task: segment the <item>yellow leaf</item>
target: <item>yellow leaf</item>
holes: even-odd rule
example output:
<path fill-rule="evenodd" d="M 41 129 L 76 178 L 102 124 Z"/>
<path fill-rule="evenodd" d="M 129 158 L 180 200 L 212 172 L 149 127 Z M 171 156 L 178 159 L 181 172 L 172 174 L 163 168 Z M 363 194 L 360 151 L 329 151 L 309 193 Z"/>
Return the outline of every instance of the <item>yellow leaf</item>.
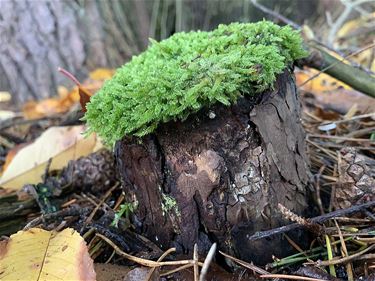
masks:
<path fill-rule="evenodd" d="M 70 161 L 89 154 L 98 150 L 102 147 L 101 143 L 97 138 L 95 134 L 92 134 L 86 138 L 82 135 L 85 129 L 84 126 L 73 126 L 69 127 L 52 127 L 47 130 L 37 139 L 31 144 L 21 149 L 14 157 L 3 174 L 0 180 L 0 185 L 5 188 L 14 189 L 20 189 L 26 184 L 35 184 L 41 182 L 45 171 L 48 160 L 52 158 L 50 170 L 58 170 L 63 168 Z"/>
<path fill-rule="evenodd" d="M 11 94 L 9 92 L 5 91 L 0 91 L 0 102 L 7 102 L 11 100 Z"/>
<path fill-rule="evenodd" d="M 77 280 L 86 280 L 88 281 L 95 280 L 96 276 L 93 265 L 93 262 L 88 253 L 86 244 L 80 235 L 72 229 L 66 229 L 61 232 L 51 232 L 36 228 L 25 231 L 21 231 L 11 236 L 9 240 L 0 242 L 0 280 Z"/>
<path fill-rule="evenodd" d="M 99 68 L 89 73 L 89 75 L 90 79 L 95 80 L 103 80 L 110 79 L 113 75 L 115 71 L 113 69 L 103 68 Z"/>
<path fill-rule="evenodd" d="M 68 99 L 66 98 L 51 98 L 45 99 L 39 102 L 31 101 L 25 103 L 22 110 L 25 118 L 30 119 L 35 119 L 44 117 L 66 112 L 71 108 L 75 101 L 71 100 L 68 104 L 66 101 Z"/>
<path fill-rule="evenodd" d="M 320 92 L 336 90 L 340 87 L 346 89 L 351 89 L 351 87 L 336 79 L 324 73 L 320 73 L 319 75 L 312 79 L 310 79 L 319 73 L 319 71 L 311 68 L 305 68 L 304 71 L 299 71 L 295 73 L 298 87 L 303 84 L 302 90 L 313 92 Z M 309 79 L 311 80 L 305 84 L 303 83 Z"/>
<path fill-rule="evenodd" d="M 375 12 L 368 14 L 354 19 L 346 22 L 340 29 L 337 33 L 337 38 L 341 38 L 346 36 L 348 35 L 357 29 L 364 26 L 365 24 L 370 25 L 371 23 L 375 18 Z"/>
<path fill-rule="evenodd" d="M 42 100 L 38 102 L 32 101 L 27 102 L 24 104 L 22 109 L 24 117 L 28 119 L 34 119 L 41 118 L 46 116 L 50 116 L 61 113 L 67 112 L 73 105 L 79 101 L 78 87 L 74 87 L 69 93 L 68 89 L 62 86 L 58 86 L 58 97 L 49 98 Z"/>

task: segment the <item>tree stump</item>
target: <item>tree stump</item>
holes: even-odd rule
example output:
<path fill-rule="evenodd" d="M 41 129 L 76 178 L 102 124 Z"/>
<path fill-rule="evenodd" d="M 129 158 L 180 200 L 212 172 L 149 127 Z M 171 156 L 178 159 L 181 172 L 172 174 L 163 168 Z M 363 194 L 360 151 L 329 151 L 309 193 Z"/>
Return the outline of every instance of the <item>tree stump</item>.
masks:
<path fill-rule="evenodd" d="M 278 211 L 278 203 L 300 215 L 306 207 L 306 185 L 308 181 L 308 161 L 305 151 L 305 135 L 300 119 L 300 106 L 293 75 L 288 69 L 277 78 L 275 90 L 262 93 L 255 98 L 248 96 L 240 98 L 236 104 L 229 107 L 221 105 L 199 111 L 183 122 L 170 122 L 162 125 L 152 134 L 141 139 L 131 138 L 124 138 L 116 144 L 115 153 L 125 193 L 129 201 L 136 201 L 138 206 L 134 214 L 134 221 L 140 232 L 164 249 L 174 246 L 183 253 L 191 253 L 196 242 L 202 252 L 206 251 L 213 242 L 217 242 L 220 249 L 233 254 L 241 258 L 261 263 L 275 255 L 281 255 L 285 249 L 280 245 L 281 237 L 272 241 L 248 242 L 246 238 L 258 231 L 268 229 L 289 223 Z"/>

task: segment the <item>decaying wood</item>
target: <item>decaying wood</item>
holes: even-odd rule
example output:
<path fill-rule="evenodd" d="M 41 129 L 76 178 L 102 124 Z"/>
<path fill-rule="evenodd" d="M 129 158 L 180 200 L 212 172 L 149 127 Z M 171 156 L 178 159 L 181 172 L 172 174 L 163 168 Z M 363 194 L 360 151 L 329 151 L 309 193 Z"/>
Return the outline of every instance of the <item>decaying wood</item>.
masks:
<path fill-rule="evenodd" d="M 305 190 L 308 180 L 308 161 L 305 154 L 304 133 L 300 122 L 299 103 L 292 75 L 286 70 L 277 80 L 274 91 L 263 93 L 257 100 L 246 97 L 239 100 L 237 104 L 228 108 L 220 105 L 198 112 L 183 122 L 170 122 L 160 126 L 156 132 L 140 140 L 125 138 L 117 143 L 115 151 L 119 169 L 125 191 L 130 201 L 137 201 L 138 205 L 135 215 L 138 230 L 164 249 L 174 246 L 182 252 L 192 253 L 193 245 L 197 243 L 201 251 L 207 251 L 213 242 L 218 242 L 219 249 L 230 252 L 243 259 L 270 258 L 272 254 L 278 255 L 285 250 L 280 244 L 280 238 L 266 243 L 268 247 L 277 246 L 265 251 L 265 243 L 248 243 L 246 238 L 257 231 L 273 228 L 286 223 L 277 210 L 277 204 L 280 203 L 299 215 L 306 207 Z"/>

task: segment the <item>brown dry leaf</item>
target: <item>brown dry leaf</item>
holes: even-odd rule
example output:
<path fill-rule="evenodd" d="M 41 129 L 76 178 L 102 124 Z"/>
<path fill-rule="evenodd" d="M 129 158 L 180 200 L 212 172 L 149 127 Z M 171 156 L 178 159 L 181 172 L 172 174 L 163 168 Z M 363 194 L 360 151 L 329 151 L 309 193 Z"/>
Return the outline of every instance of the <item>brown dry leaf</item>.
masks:
<path fill-rule="evenodd" d="M 93 265 L 93 262 L 88 253 L 86 244 L 82 237 L 75 231 L 69 228 L 59 232 L 51 232 L 36 228 L 25 231 L 20 231 L 10 237 L 10 239 L 0 242 L 0 280 L 88 280 L 96 280 L 96 276 Z"/>
<path fill-rule="evenodd" d="M 99 68 L 89 73 L 89 78 L 81 85 L 69 72 L 68 76 L 73 77 L 73 81 L 77 84 L 70 92 L 66 87 L 60 86 L 57 88 L 58 96 L 53 98 L 49 98 L 38 102 L 32 101 L 26 103 L 23 107 L 23 113 L 26 119 L 35 119 L 67 112 L 75 104 L 79 101 L 81 104 L 83 111 L 85 111 L 85 106 L 91 97 L 103 84 L 104 80 L 111 78 L 115 72 L 113 69 Z"/>
<path fill-rule="evenodd" d="M 326 121 L 335 121 L 339 119 L 340 115 L 340 114 L 335 111 L 323 109 L 320 107 L 316 107 L 314 111 L 314 115 L 319 118 Z"/>
<path fill-rule="evenodd" d="M 26 184 L 35 184 L 42 181 L 42 177 L 45 171 L 48 160 L 52 158 L 50 170 L 58 170 L 63 168 L 71 160 L 77 159 L 82 156 L 85 156 L 100 149 L 103 146 L 94 133 L 86 138 L 82 135 L 85 129 L 84 126 L 72 126 L 70 127 L 52 127 L 47 130 L 31 144 L 21 149 L 14 157 L 3 174 L 0 180 L 0 185 L 5 188 L 16 189 L 20 189 Z"/>
<path fill-rule="evenodd" d="M 100 88 L 105 80 L 109 79 L 114 75 L 115 71 L 116 70 L 105 68 L 99 68 L 89 73 L 89 81 L 85 81 L 87 82 L 78 86 L 79 90 L 80 102 L 83 112 L 86 112 L 86 105 L 90 100 L 91 96 Z"/>
<path fill-rule="evenodd" d="M 67 89 L 63 87 L 59 87 L 58 91 L 59 95 L 58 97 L 45 99 L 39 102 L 31 101 L 25 103 L 22 110 L 23 114 L 26 119 L 35 119 L 58 114 L 66 112 L 79 100 L 78 92 L 75 88 L 70 92 L 65 94 L 67 91 Z"/>
<path fill-rule="evenodd" d="M 338 89 L 334 91 L 324 92 L 313 92 L 317 104 L 325 110 L 332 110 L 340 113 L 345 114 L 349 111 L 355 103 L 357 107 L 357 112 L 362 113 L 368 113 L 375 112 L 375 99 L 365 95 L 357 91 L 353 90 L 342 89 Z"/>
<path fill-rule="evenodd" d="M 79 88 L 80 103 L 83 112 L 86 112 L 86 105 L 90 100 L 90 99 L 93 94 L 83 87 L 81 85 Z"/>
<path fill-rule="evenodd" d="M 73 82 L 75 83 L 78 88 L 79 98 L 79 99 L 83 112 L 86 112 L 86 105 L 90 100 L 91 96 L 93 95 L 94 91 L 90 91 L 90 88 L 93 88 L 92 84 L 98 84 L 93 82 L 99 82 L 100 87 L 93 85 L 96 90 L 100 88 L 103 83 L 105 79 L 107 79 L 111 78 L 114 72 L 113 70 L 101 68 L 97 69 L 97 70 L 90 73 L 90 81 L 86 82 L 86 84 L 82 85 L 76 77 L 71 73 L 65 69 L 59 67 L 58 70 L 60 72 Z"/>
<path fill-rule="evenodd" d="M 45 99 L 39 102 L 31 101 L 24 104 L 23 109 L 23 113 L 26 119 L 35 119 L 53 115 L 66 112 L 76 103 L 79 101 L 78 88 L 73 88 L 70 92 L 66 87 L 60 86 L 58 88 L 58 97 L 53 98 Z"/>

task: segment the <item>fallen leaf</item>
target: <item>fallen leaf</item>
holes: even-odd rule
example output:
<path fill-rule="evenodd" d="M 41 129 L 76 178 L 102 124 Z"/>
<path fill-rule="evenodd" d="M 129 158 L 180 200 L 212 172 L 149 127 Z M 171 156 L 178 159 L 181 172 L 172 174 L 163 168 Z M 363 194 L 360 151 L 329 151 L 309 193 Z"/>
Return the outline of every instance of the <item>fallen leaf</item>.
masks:
<path fill-rule="evenodd" d="M 351 87 L 336 79 L 324 73 L 320 73 L 319 76 L 313 77 L 319 73 L 319 71 L 311 68 L 306 68 L 302 71 L 296 71 L 295 73 L 296 77 L 296 81 L 297 87 L 301 87 L 301 90 L 312 92 L 323 92 L 335 90 L 340 88 L 351 89 Z M 312 79 L 305 84 L 304 84 L 308 79 Z M 303 85 L 302 87 L 299 85 Z"/>
<path fill-rule="evenodd" d="M 83 113 L 84 112 L 86 112 L 86 104 L 89 102 L 92 95 L 88 90 L 81 86 L 79 88 L 80 103 L 82 108 Z"/>
<path fill-rule="evenodd" d="M 0 91 L 0 102 L 7 102 L 11 100 L 11 94 L 9 92 L 5 91 Z"/>
<path fill-rule="evenodd" d="M 5 171 L 9 165 L 12 161 L 16 154 L 23 148 L 29 144 L 30 143 L 23 143 L 18 145 L 17 145 L 8 151 L 7 155 L 6 156 L 5 161 L 2 168 L 2 171 Z"/>
<path fill-rule="evenodd" d="M 0 280 L 88 280 L 86 281 L 95 280 L 96 276 L 93 265 L 93 262 L 88 253 L 86 244 L 82 237 L 74 230 L 69 228 L 59 232 L 47 231 L 37 228 L 33 228 L 27 231 L 20 231 L 13 235 L 7 240 L 0 242 Z"/>
<path fill-rule="evenodd" d="M 82 126 L 60 127 L 52 127 L 47 130 L 31 144 L 21 149 L 14 157 L 3 174 L 0 180 L 0 185 L 5 188 L 18 189 L 22 188 L 26 184 L 35 184 L 41 182 L 45 171 L 48 160 L 52 158 L 50 170 L 58 170 L 63 168 L 71 160 L 77 159 L 82 156 L 85 156 L 100 149 L 102 146 L 101 142 L 97 139 L 96 135 L 92 134 L 85 138 L 83 133 L 86 127 Z"/>
<path fill-rule="evenodd" d="M 26 119 L 36 119 L 48 116 L 50 116 L 62 113 L 67 112 L 75 102 L 74 99 L 68 98 L 51 98 L 45 99 L 39 102 L 31 101 L 25 103 L 22 109 L 23 114 Z"/>
<path fill-rule="evenodd" d="M 375 12 L 372 13 L 368 14 L 367 14 L 346 22 L 340 29 L 337 33 L 336 37 L 339 39 L 346 37 L 352 36 L 353 32 L 354 33 L 360 28 L 367 25 L 370 26 L 373 21 L 375 17 Z"/>
<path fill-rule="evenodd" d="M 95 80 L 105 80 L 109 79 L 114 75 L 115 71 L 116 70 L 105 68 L 99 68 L 89 73 L 89 75 L 90 79 Z"/>
<path fill-rule="evenodd" d="M 18 114 L 12 111 L 6 110 L 0 110 L 0 121 L 4 121 L 8 119 L 13 118 L 18 116 Z"/>
<path fill-rule="evenodd" d="M 83 112 L 86 112 L 86 103 L 88 103 L 89 102 L 91 97 L 93 94 L 81 84 L 78 80 L 73 74 L 68 71 L 64 69 L 59 67 L 58 70 L 60 72 L 68 78 L 75 83 L 78 88 L 78 91 L 80 99 L 79 99 L 82 109 Z"/>
<path fill-rule="evenodd" d="M 361 113 L 363 114 L 368 113 L 375 112 L 375 99 L 365 95 L 357 91 L 353 90 L 341 89 L 337 89 L 339 90 L 324 92 L 312 92 L 316 100 L 316 104 L 320 106 L 325 110 L 332 110 L 340 113 L 345 114 L 352 108 L 353 104 L 356 104 L 357 108 L 357 113 Z"/>
<path fill-rule="evenodd" d="M 67 112 L 79 101 L 84 112 L 85 110 L 85 104 L 89 101 L 91 96 L 103 85 L 104 80 L 111 78 L 115 70 L 103 68 L 98 68 L 89 74 L 90 78 L 81 84 L 72 74 L 65 70 L 61 69 L 59 70 L 77 85 L 70 90 L 63 86 L 59 86 L 57 90 L 58 96 L 42 100 L 38 102 L 34 101 L 30 101 L 24 104 L 22 111 L 26 119 L 35 119 Z M 1 101 L 1 95 L 0 97 L 0 103 Z"/>

